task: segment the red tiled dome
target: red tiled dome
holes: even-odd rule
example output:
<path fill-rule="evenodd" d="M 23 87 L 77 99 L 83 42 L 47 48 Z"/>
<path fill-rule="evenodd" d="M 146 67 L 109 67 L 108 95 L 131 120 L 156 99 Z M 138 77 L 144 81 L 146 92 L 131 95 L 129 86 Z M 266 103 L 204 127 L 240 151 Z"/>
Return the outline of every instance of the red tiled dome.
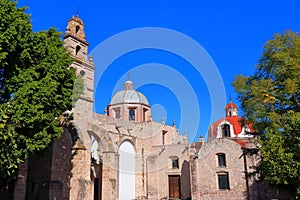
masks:
<path fill-rule="evenodd" d="M 225 106 L 225 109 L 233 108 L 237 108 L 236 104 L 235 104 L 231 102 L 229 103 Z"/>

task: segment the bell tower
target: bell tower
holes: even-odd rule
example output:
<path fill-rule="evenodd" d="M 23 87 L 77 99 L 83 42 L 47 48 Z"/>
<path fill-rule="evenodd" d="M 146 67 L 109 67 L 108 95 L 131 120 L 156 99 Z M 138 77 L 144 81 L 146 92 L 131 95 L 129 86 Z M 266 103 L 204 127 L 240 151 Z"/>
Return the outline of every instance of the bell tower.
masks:
<path fill-rule="evenodd" d="M 89 45 L 86 40 L 83 21 L 76 14 L 76 17 L 73 16 L 68 22 L 64 36 L 64 45 L 69 52 L 71 57 L 73 58 L 73 62 L 69 67 L 76 69 L 76 74 L 81 76 L 83 80 L 83 91 L 77 101 L 72 111 L 74 118 L 74 125 L 75 125 L 78 137 L 75 144 L 72 147 L 72 155 L 74 155 L 71 160 L 72 166 L 72 171 L 71 169 L 72 176 L 70 180 L 70 199 L 77 199 L 79 192 L 78 188 L 83 187 L 80 191 L 89 194 L 89 187 L 91 187 L 90 181 L 91 181 L 90 173 L 91 167 L 91 139 L 88 133 L 88 123 L 92 118 L 93 114 L 94 92 L 94 71 L 95 69 L 92 57 L 88 58 L 88 47 Z M 80 180 L 84 180 L 84 186 L 79 185 Z M 92 197 L 86 196 L 85 199 L 92 199 Z M 73 91 L 77 91 L 75 87 Z"/>
<path fill-rule="evenodd" d="M 77 14 L 75 18 L 74 15 L 68 22 L 64 36 L 64 44 L 74 61 L 70 66 L 76 69 L 76 74 L 80 74 L 84 81 L 84 88 L 82 94 L 76 103 L 74 110 L 75 114 L 84 110 L 86 114 L 88 113 L 92 113 L 94 99 L 94 71 L 95 69 L 92 56 L 88 57 L 88 48 L 89 44 L 87 43 L 85 34 L 84 29 L 84 24 Z"/>

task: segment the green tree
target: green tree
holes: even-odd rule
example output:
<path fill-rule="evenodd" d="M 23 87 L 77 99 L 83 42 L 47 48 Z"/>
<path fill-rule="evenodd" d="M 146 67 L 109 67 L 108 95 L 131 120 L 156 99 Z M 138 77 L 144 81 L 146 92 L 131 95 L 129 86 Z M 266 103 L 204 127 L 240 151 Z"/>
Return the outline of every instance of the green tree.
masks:
<path fill-rule="evenodd" d="M 245 115 L 254 125 L 254 127 L 258 134 L 259 148 L 262 158 L 256 167 L 257 171 L 266 182 L 274 186 L 290 188 L 295 196 L 300 199 L 300 178 L 299 174 L 300 170 L 300 38 L 296 32 L 286 31 L 281 34 L 275 34 L 273 39 L 268 41 L 264 47 L 264 51 L 257 65 L 255 74 L 248 77 L 238 75 L 233 83 Z"/>
<path fill-rule="evenodd" d="M 0 109 L 0 174 L 2 187 L 5 183 L 4 180 L 13 176 L 19 164 L 29 156 L 35 152 L 43 150 L 49 146 L 55 137 L 59 137 L 62 132 L 62 128 L 59 124 L 60 117 L 63 112 L 72 108 L 72 95 L 74 82 L 76 77 L 74 69 L 69 68 L 72 60 L 69 54 L 63 46 L 63 42 L 60 38 L 61 34 L 52 28 L 46 31 L 37 32 L 33 32 L 29 15 L 25 13 L 26 8 L 16 8 L 16 2 L 8 0 L 0 0 Z"/>

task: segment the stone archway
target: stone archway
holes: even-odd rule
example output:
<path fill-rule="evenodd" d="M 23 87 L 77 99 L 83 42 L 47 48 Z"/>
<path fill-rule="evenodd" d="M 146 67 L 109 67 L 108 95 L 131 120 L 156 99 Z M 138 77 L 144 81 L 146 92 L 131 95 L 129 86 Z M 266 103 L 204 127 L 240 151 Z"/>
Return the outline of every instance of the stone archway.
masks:
<path fill-rule="evenodd" d="M 97 139 L 93 136 L 95 135 L 90 135 L 91 139 L 91 180 L 93 181 L 94 185 L 94 189 L 93 200 L 101 200 L 102 198 L 102 175 L 103 167 L 101 159 L 100 161 L 99 149 L 99 145 Z"/>
<path fill-rule="evenodd" d="M 133 145 L 128 141 L 125 141 L 120 145 L 119 150 L 119 200 L 124 200 L 135 199 L 135 150 Z"/>

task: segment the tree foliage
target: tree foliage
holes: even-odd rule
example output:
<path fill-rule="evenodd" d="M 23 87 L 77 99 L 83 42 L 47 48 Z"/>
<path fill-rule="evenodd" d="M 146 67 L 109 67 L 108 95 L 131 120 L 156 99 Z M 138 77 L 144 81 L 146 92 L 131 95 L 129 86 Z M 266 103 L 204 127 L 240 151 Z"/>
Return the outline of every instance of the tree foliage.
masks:
<path fill-rule="evenodd" d="M 246 117 L 253 123 L 255 129 L 259 135 L 260 151 L 262 158 L 256 167 L 262 178 L 270 184 L 276 186 L 286 186 L 286 188 L 292 188 L 296 197 L 300 198 L 300 177 L 298 173 L 300 170 L 300 38 L 297 33 L 290 31 L 286 31 L 281 34 L 275 34 L 273 39 L 268 41 L 264 47 L 264 51 L 256 67 L 256 73 L 249 77 L 238 75 L 233 83 L 238 95 L 241 105 Z"/>
<path fill-rule="evenodd" d="M 55 137 L 60 136 L 62 129 L 59 125 L 59 117 L 63 112 L 72 108 L 72 95 L 74 82 L 76 76 L 74 70 L 69 68 L 72 60 L 63 45 L 60 35 L 56 30 L 52 28 L 46 31 L 37 32 L 33 32 L 29 15 L 25 13 L 26 8 L 16 8 L 16 2 L 8 0 L 0 0 L 0 104 L 0 177 L 3 179 L 12 175 L 15 171 L 20 163 L 34 152 L 41 151 L 49 146 Z"/>

